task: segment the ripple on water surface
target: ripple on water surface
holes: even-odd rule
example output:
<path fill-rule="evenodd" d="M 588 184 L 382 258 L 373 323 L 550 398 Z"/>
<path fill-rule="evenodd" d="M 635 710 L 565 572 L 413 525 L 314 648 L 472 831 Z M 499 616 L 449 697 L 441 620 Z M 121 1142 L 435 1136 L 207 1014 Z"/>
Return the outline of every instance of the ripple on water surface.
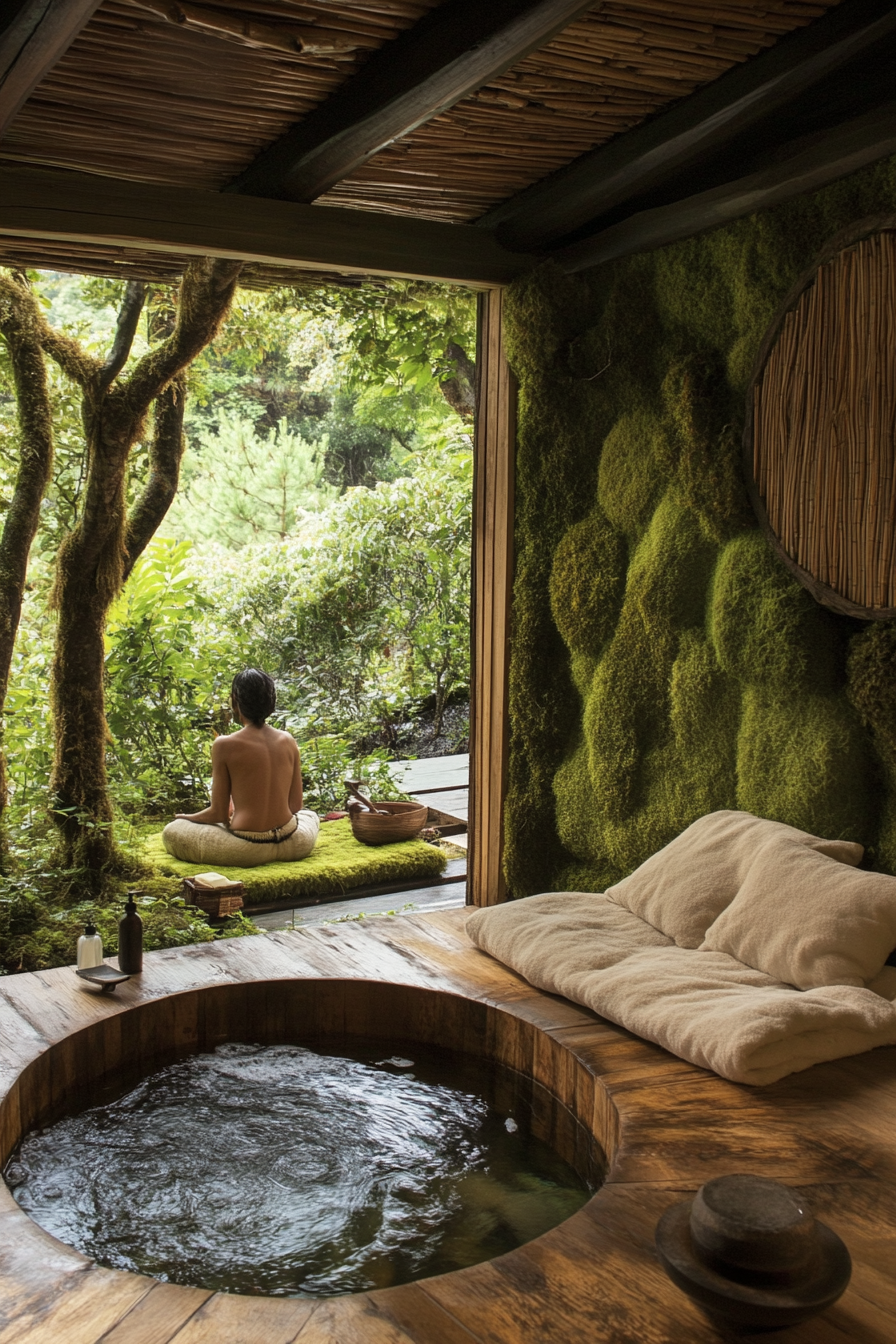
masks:
<path fill-rule="evenodd" d="M 582 1206 L 592 1187 L 529 1129 L 530 1097 L 525 1080 L 495 1066 L 413 1045 L 406 1058 L 354 1046 L 337 1056 L 302 1047 L 231 1044 L 163 1068 L 120 1097 L 27 1136 L 4 1172 L 18 1202 L 44 1229 L 104 1265 L 220 1290 L 317 1297 L 397 1284 L 478 1263 L 542 1234 Z"/>

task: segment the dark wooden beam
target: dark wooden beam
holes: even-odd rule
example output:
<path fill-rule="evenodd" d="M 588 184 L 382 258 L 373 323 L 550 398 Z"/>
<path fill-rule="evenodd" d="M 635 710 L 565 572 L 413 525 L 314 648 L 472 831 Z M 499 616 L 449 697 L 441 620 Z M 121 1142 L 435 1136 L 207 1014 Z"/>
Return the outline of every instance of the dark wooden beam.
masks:
<path fill-rule="evenodd" d="M 370 57 L 357 74 L 266 151 L 234 182 L 229 190 L 259 196 L 312 201 L 393 141 L 405 135 L 481 87 L 552 38 L 594 5 L 590 0 L 448 0 Z"/>
<path fill-rule="evenodd" d="M 0 34 L 0 137 L 28 97 L 51 68 L 57 63 L 99 6 L 100 0 L 25 0 Z"/>
<path fill-rule="evenodd" d="M 631 254 L 663 246 L 815 190 L 896 152 L 896 101 L 825 134 L 782 147 L 774 164 L 762 171 L 674 203 L 638 213 L 593 236 L 552 252 L 552 256 L 566 272 L 575 272 Z"/>
<path fill-rule="evenodd" d="M 479 223 L 495 230 L 506 246 L 535 250 L 545 247 L 623 205 L 626 201 L 675 182 L 681 174 L 723 151 L 734 139 L 787 106 L 849 62 L 874 49 L 896 31 L 896 7 L 891 0 L 847 0 L 810 26 L 788 36 L 772 49 L 735 68 L 660 115 L 591 152 L 486 214 Z"/>
<path fill-rule="evenodd" d="M 407 219 L 370 212 L 298 204 L 120 180 L 71 172 L 0 166 L 0 236 L 94 243 L 166 253 L 221 256 L 319 271 L 431 279 L 482 287 L 506 284 L 536 259 L 505 251 L 489 233 L 476 227 Z"/>

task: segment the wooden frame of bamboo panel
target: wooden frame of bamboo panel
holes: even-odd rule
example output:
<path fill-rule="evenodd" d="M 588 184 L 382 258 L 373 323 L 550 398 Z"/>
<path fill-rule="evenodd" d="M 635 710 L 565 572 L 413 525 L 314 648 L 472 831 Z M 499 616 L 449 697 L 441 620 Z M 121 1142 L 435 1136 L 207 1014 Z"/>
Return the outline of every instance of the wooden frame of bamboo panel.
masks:
<path fill-rule="evenodd" d="M 478 406 L 474 459 L 471 641 L 470 799 L 467 904 L 493 905 L 507 899 L 502 864 L 508 743 L 508 675 L 511 592 L 513 569 L 514 472 L 517 386 L 506 360 L 502 338 L 503 289 L 491 289 L 480 296 L 477 353 Z"/>
<path fill-rule="evenodd" d="M 813 284 L 821 268 L 843 252 L 879 232 L 896 230 L 896 215 L 875 215 L 863 219 L 837 234 L 825 247 L 789 292 L 767 330 L 753 367 L 747 391 L 742 463 L 745 481 L 755 514 L 770 545 L 786 567 L 820 604 L 841 614 L 864 619 L 893 619 L 896 615 L 896 606 L 875 606 L 856 603 L 811 573 L 789 554 L 785 543 L 771 523 L 755 470 L 755 391 L 762 378 L 768 359 L 784 329 L 789 314 L 794 311 L 806 290 Z"/>

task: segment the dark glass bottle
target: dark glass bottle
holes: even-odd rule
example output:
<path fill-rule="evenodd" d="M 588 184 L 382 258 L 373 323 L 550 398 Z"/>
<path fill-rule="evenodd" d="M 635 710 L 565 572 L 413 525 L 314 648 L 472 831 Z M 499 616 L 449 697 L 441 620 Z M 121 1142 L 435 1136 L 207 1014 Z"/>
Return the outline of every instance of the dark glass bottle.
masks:
<path fill-rule="evenodd" d="M 134 898 L 137 892 L 129 892 L 124 915 L 119 922 L 118 931 L 118 957 L 120 970 L 128 974 L 137 974 L 142 972 L 143 954 L 143 922 L 138 913 Z"/>

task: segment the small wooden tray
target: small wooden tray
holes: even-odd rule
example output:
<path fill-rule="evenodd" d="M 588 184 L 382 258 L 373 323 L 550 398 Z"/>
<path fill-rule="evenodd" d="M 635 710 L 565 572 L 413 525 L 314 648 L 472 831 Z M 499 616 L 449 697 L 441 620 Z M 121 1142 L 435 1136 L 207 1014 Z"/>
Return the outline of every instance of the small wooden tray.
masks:
<path fill-rule="evenodd" d="M 213 917 L 222 918 L 237 913 L 244 905 L 244 883 L 235 882 L 223 888 L 212 889 L 197 886 L 192 878 L 183 878 L 183 886 L 185 899 L 201 908 L 205 913 Z"/>

